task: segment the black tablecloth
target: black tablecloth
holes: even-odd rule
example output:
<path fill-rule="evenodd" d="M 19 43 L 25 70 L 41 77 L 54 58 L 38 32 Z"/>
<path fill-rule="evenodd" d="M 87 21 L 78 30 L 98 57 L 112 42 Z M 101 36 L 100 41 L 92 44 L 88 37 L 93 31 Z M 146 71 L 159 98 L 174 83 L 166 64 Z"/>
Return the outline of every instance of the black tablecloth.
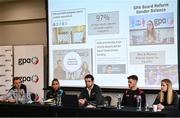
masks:
<path fill-rule="evenodd" d="M 71 108 L 67 108 L 59 106 L 46 105 L 36 104 L 16 104 L 4 103 L 0 103 L 0 116 L 7 117 L 13 117 L 11 116 L 17 117 L 21 117 L 19 116 L 26 117 L 32 117 L 34 116 L 39 117 L 43 117 L 47 116 L 49 117 L 62 116 L 79 117 L 83 116 L 84 117 L 88 116 L 89 117 L 99 116 L 102 117 L 110 117 L 117 116 L 115 117 L 122 116 L 149 116 L 147 117 L 156 116 L 162 116 L 160 117 L 167 116 L 180 116 L 180 110 L 164 110 L 160 112 L 154 112 L 150 109 L 147 109 L 149 110 L 143 108 L 140 110 L 137 109 L 132 107 L 124 107 L 120 109 L 112 108 Z"/>

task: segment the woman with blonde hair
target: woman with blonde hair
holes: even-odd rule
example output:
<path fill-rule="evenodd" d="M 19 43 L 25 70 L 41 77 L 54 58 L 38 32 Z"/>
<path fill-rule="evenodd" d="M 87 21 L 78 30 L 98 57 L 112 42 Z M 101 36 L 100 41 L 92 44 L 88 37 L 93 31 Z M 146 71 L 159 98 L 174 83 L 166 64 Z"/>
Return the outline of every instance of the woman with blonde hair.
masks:
<path fill-rule="evenodd" d="M 52 85 L 50 90 L 47 92 L 46 99 L 56 99 L 58 95 L 62 97 L 62 99 L 65 95 L 65 91 L 60 87 L 60 83 L 58 79 L 56 78 L 55 77 L 52 81 Z"/>
<path fill-rule="evenodd" d="M 160 110 L 164 109 L 165 108 L 178 108 L 178 95 L 172 88 L 172 84 L 170 80 L 168 79 L 164 79 L 162 80 L 161 81 L 161 90 L 157 96 L 153 104 L 153 105 L 157 105 L 157 109 Z"/>

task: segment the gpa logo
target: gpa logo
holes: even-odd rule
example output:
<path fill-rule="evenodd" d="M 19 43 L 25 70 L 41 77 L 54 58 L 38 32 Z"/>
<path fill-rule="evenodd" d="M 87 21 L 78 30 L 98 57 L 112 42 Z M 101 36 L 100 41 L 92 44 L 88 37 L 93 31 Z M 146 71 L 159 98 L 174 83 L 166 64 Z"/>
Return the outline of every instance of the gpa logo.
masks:
<path fill-rule="evenodd" d="M 39 81 L 39 77 L 36 75 L 32 75 L 34 76 L 23 76 L 21 79 L 22 84 L 23 83 L 26 82 L 30 82 L 37 83 Z"/>
<path fill-rule="evenodd" d="M 33 57 L 32 60 L 33 65 L 34 64 L 38 64 L 39 60 L 37 57 Z"/>
<path fill-rule="evenodd" d="M 39 61 L 38 57 L 34 56 L 36 57 L 28 58 L 19 58 L 18 61 L 18 65 L 23 65 L 27 63 L 31 64 L 29 63 L 31 63 L 35 65 L 39 63 Z"/>
<path fill-rule="evenodd" d="M 166 24 L 167 23 L 167 19 L 165 18 L 156 18 L 158 19 L 154 19 L 154 22 L 155 26 L 158 26 L 162 24 Z"/>

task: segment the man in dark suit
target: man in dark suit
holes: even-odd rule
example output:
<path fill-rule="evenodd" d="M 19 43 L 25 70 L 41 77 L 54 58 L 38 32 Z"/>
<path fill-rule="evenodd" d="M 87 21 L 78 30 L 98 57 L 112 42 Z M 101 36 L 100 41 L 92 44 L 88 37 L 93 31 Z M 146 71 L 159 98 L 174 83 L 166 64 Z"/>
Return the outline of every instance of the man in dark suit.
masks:
<path fill-rule="evenodd" d="M 84 79 L 85 81 L 86 86 L 82 91 L 80 94 L 79 99 L 79 105 L 81 106 L 94 105 L 92 106 L 102 105 L 103 103 L 102 91 L 100 87 L 98 85 L 94 84 L 94 77 L 92 75 L 88 74 L 89 75 L 86 75 Z"/>

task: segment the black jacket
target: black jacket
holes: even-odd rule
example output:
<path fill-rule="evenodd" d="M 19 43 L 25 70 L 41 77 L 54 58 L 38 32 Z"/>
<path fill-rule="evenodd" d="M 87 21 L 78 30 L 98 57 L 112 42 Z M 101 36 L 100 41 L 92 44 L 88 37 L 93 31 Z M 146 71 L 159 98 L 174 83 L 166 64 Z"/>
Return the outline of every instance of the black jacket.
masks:
<path fill-rule="evenodd" d="M 172 109 L 177 109 L 178 107 L 178 95 L 176 91 L 173 91 L 173 100 L 171 104 L 167 104 L 167 94 L 165 91 L 164 96 L 164 102 L 160 102 L 160 98 L 158 94 L 153 104 L 155 105 L 156 104 L 162 103 L 160 104 L 164 105 L 165 109 L 172 108 L 170 109 L 174 108 Z"/>
<path fill-rule="evenodd" d="M 58 94 L 60 94 L 62 99 L 61 98 L 62 102 L 61 100 L 62 103 L 64 101 L 65 91 L 64 90 L 59 88 L 57 91 L 55 91 L 51 88 L 52 89 L 48 91 L 46 97 L 46 99 L 52 99 L 52 98 L 56 99 Z"/>
<path fill-rule="evenodd" d="M 84 88 L 80 94 L 79 99 L 84 99 L 84 97 L 87 101 L 86 106 L 87 104 L 98 105 L 102 105 L 103 103 L 102 91 L 100 87 L 98 85 L 94 84 L 93 88 L 92 88 L 90 96 L 89 95 L 86 87 Z"/>
<path fill-rule="evenodd" d="M 144 107 L 145 107 L 146 103 L 146 97 L 143 91 L 138 88 L 135 90 L 127 90 L 125 91 L 123 96 L 121 105 L 123 106 L 136 107 L 137 107 L 137 96 L 140 95 L 141 97 L 141 106 Z"/>

